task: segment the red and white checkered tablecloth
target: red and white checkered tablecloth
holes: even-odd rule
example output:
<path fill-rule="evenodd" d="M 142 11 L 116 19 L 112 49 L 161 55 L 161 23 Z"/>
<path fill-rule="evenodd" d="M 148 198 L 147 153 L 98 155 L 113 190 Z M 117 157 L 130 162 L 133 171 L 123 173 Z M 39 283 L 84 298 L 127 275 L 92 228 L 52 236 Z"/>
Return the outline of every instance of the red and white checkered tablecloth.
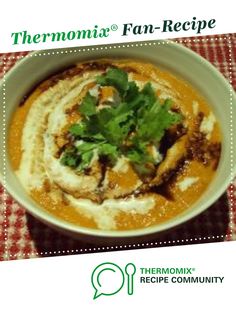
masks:
<path fill-rule="evenodd" d="M 12 197 L 8 195 L 5 203 L 3 196 L 3 187 L 0 187 L 0 260 L 27 258 L 42 256 L 60 255 L 126 249 L 196 243 L 233 240 L 236 240 L 236 181 L 228 189 L 224 195 L 210 208 L 196 218 L 175 229 L 160 235 L 156 235 L 151 241 L 144 238 L 142 242 L 135 241 L 130 238 L 130 242 L 123 245 L 116 243 L 111 246 L 104 246 L 96 244 L 88 243 L 70 238 L 63 235 L 44 225 L 27 213 L 24 208 L 17 203 Z M 177 39 L 177 41 L 195 51 L 208 60 L 226 77 L 236 90 L 236 34 L 226 34 L 224 35 L 208 36 L 202 37 Z M 28 52 L 21 52 L 19 53 L 12 53 L 0 54 L 0 78 L 3 77 L 3 59 L 5 62 L 5 70 L 9 70 L 14 65 L 17 60 L 22 58 Z"/>

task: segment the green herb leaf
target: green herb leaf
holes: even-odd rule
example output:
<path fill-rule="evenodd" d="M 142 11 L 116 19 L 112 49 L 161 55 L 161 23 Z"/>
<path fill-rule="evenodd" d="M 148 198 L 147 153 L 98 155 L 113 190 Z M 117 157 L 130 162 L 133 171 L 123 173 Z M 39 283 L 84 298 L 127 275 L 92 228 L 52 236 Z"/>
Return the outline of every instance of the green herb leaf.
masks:
<path fill-rule="evenodd" d="M 146 95 L 146 100 L 147 100 L 149 104 L 153 104 L 157 99 L 155 92 L 150 82 L 149 82 L 145 84 L 141 92 L 145 97 Z"/>
<path fill-rule="evenodd" d="M 82 102 L 79 107 L 79 112 L 84 115 L 86 116 L 90 116 L 96 114 L 96 109 L 97 101 L 96 97 L 93 96 L 88 92 L 85 97 L 84 97 Z"/>
<path fill-rule="evenodd" d="M 131 162 L 139 164 L 144 164 L 148 162 L 154 162 L 153 158 L 149 153 L 147 149 L 147 144 L 141 142 L 137 142 L 137 145 L 131 146 L 125 154 L 125 155 Z"/>
<path fill-rule="evenodd" d="M 155 162 L 153 158 L 149 153 L 145 144 L 140 142 L 138 142 L 138 146 L 134 146 L 129 149 L 126 153 L 125 155 L 130 161 L 136 171 L 141 175 L 149 174 L 151 172 L 150 165 L 150 164 L 154 164 Z"/>
<path fill-rule="evenodd" d="M 91 161 L 93 157 L 93 151 L 89 150 L 91 151 L 84 152 L 81 156 L 81 160 L 78 166 L 77 165 L 77 170 L 80 171 L 82 171 L 90 166 Z"/>
<path fill-rule="evenodd" d="M 141 114 L 138 119 L 137 132 L 137 136 L 140 140 L 144 141 L 159 142 L 164 135 L 165 131 L 173 125 L 180 122 L 182 118 L 180 114 L 170 111 L 170 103 L 171 102 L 167 101 L 162 105 L 157 101 L 150 106 L 145 110 Z"/>
<path fill-rule="evenodd" d="M 109 112 L 111 116 L 109 120 L 108 119 L 104 119 L 104 115 L 101 113 L 98 118 L 99 120 L 99 124 L 101 128 L 101 132 L 108 142 L 112 144 L 117 146 L 121 145 L 127 136 L 130 131 L 131 125 L 133 124 L 132 115 L 132 111 L 122 112 L 120 114 L 116 114 L 116 110 L 113 110 Z"/>
<path fill-rule="evenodd" d="M 125 96 L 125 100 L 126 102 L 130 102 L 134 100 L 139 94 L 139 89 L 137 85 L 133 80 L 132 82 L 128 82 L 128 88 Z"/>
<path fill-rule="evenodd" d="M 82 122 L 78 124 L 74 124 L 70 126 L 69 131 L 73 136 L 79 136 L 83 137 L 86 133 L 86 125 Z"/>
<path fill-rule="evenodd" d="M 101 156 L 106 156 L 113 164 L 116 161 L 119 155 L 119 152 L 117 146 L 112 145 L 108 143 L 102 143 L 98 148 L 98 154 Z"/>
<path fill-rule="evenodd" d="M 74 168 L 78 165 L 80 161 L 80 157 L 77 155 L 77 151 L 75 147 L 71 147 L 71 148 L 66 149 L 63 154 L 60 160 L 61 164 Z"/>
<path fill-rule="evenodd" d="M 110 68 L 106 73 L 102 75 L 97 77 L 97 83 L 103 86 L 112 86 L 116 88 L 123 96 L 128 87 L 128 74 L 124 71 L 120 69 L 116 68 Z"/>

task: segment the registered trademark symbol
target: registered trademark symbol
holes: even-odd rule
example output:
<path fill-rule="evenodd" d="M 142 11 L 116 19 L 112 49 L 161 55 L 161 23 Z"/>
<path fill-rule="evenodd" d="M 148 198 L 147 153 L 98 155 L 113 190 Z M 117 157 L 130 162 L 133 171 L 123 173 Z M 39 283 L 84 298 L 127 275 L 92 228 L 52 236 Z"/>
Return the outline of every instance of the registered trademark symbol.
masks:
<path fill-rule="evenodd" d="M 114 31 L 118 30 L 118 25 L 116 24 L 112 24 L 111 26 L 111 30 Z"/>

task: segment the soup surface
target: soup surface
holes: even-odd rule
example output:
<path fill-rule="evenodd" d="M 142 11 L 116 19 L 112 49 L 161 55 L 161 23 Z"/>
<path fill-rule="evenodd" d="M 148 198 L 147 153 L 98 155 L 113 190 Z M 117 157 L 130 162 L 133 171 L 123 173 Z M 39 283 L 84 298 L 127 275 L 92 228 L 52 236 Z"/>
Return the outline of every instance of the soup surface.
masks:
<path fill-rule="evenodd" d="M 125 230 L 148 227 L 170 219 L 187 209 L 198 200 L 213 178 L 220 158 L 221 140 L 219 125 L 209 105 L 188 83 L 177 77 L 150 64 L 132 60 L 103 59 L 77 64 L 45 80 L 19 105 L 14 114 L 11 122 L 8 143 L 10 159 L 13 167 L 21 183 L 34 200 L 45 210 L 61 219 L 81 226 L 106 230 Z"/>

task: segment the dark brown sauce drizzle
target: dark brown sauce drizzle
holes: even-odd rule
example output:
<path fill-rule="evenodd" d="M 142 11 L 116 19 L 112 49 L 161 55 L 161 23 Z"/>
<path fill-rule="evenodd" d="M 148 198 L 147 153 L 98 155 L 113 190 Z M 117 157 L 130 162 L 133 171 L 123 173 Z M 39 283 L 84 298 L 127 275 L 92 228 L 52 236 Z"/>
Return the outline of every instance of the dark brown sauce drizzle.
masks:
<path fill-rule="evenodd" d="M 168 149 L 172 147 L 177 140 L 187 133 L 187 129 L 185 128 L 183 124 L 179 124 L 175 126 L 170 128 L 171 129 L 167 130 L 160 143 L 160 147 L 159 149 L 161 154 L 165 157 Z"/>

